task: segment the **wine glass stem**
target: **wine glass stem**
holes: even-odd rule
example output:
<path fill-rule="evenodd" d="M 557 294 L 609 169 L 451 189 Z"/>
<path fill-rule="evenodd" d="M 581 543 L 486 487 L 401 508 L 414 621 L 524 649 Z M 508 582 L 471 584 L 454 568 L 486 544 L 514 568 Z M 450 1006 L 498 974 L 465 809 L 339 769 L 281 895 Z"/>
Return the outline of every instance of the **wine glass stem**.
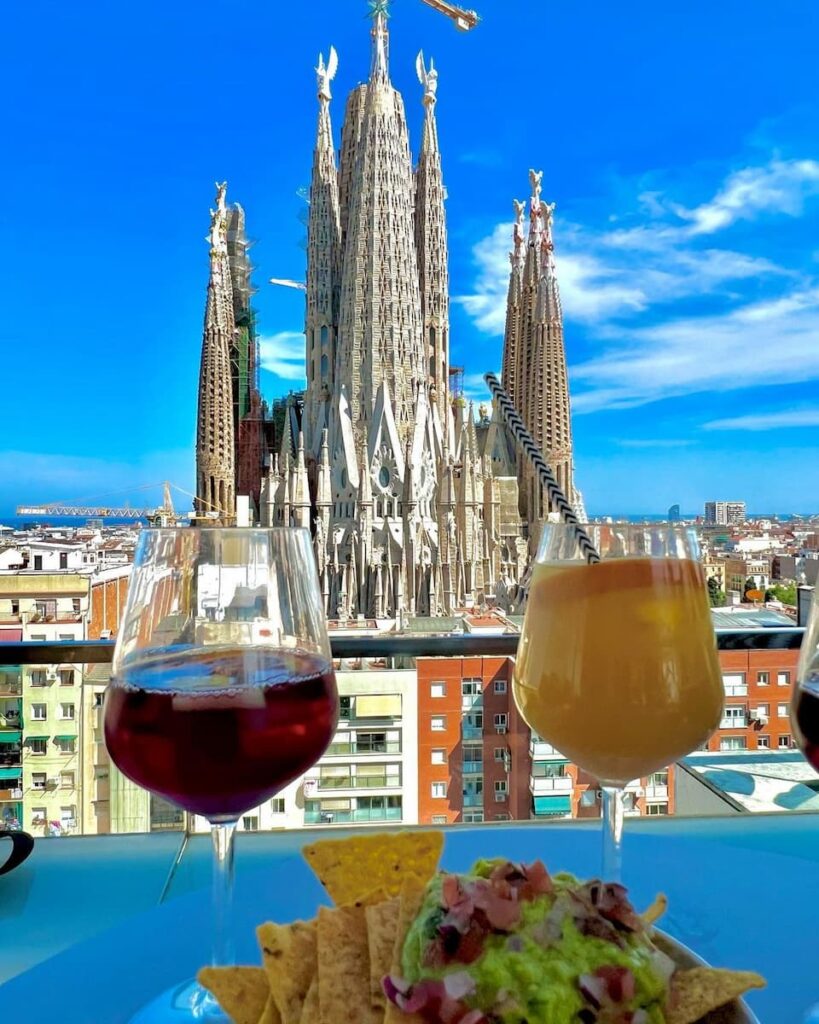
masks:
<path fill-rule="evenodd" d="M 624 818 L 624 792 L 622 787 L 604 785 L 602 789 L 603 795 L 603 844 L 602 875 L 603 881 L 619 883 L 622 881 L 622 838 Z"/>
<path fill-rule="evenodd" d="M 234 872 L 234 835 L 237 822 L 211 824 L 214 857 L 213 862 L 213 908 L 214 912 L 212 958 L 213 966 L 232 965 L 234 956 L 233 943 L 232 915 Z"/>

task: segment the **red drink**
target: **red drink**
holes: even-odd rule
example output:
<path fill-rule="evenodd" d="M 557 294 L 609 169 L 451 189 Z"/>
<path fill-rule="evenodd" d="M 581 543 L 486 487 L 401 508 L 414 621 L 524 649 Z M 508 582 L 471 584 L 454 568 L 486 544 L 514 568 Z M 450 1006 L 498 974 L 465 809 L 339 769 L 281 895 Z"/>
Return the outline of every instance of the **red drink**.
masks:
<path fill-rule="evenodd" d="M 160 650 L 126 665 L 107 691 L 105 707 L 105 738 L 112 760 L 128 779 L 190 811 L 214 820 L 231 820 L 274 795 L 318 760 L 334 736 L 338 715 L 338 700 L 332 664 L 326 659 L 302 651 L 260 647 L 201 647 L 190 650 Z"/>
<path fill-rule="evenodd" d="M 817 771 L 819 771 L 819 677 L 813 672 L 796 691 L 791 713 L 792 724 L 796 739 L 806 758 Z"/>

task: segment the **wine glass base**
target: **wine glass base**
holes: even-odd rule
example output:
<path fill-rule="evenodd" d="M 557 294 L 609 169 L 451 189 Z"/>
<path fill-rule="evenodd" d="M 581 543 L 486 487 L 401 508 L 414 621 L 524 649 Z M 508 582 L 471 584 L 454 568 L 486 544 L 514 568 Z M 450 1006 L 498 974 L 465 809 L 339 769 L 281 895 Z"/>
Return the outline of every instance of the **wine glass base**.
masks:
<path fill-rule="evenodd" d="M 130 1020 L 129 1024 L 187 1024 L 197 1022 L 204 1024 L 231 1024 L 230 1018 L 224 1012 L 210 993 L 192 979 L 167 990 L 139 1010 Z"/>

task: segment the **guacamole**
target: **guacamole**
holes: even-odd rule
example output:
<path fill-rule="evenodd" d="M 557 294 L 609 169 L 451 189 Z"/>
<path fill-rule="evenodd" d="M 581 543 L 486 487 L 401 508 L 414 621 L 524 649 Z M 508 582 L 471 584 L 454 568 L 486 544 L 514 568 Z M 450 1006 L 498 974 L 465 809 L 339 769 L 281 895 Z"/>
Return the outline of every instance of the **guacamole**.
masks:
<path fill-rule="evenodd" d="M 438 875 L 429 883 L 421 910 L 406 934 L 402 958 L 402 977 L 386 988 L 388 996 L 401 1008 L 443 1024 L 479 1024 L 483 1021 L 522 1024 L 665 1024 L 663 1008 L 674 964 L 653 946 L 646 928 L 626 898 L 624 888 L 595 881 L 584 883 L 567 874 L 549 876 L 541 862 L 526 866 L 500 861 L 481 861 L 467 875 Z"/>

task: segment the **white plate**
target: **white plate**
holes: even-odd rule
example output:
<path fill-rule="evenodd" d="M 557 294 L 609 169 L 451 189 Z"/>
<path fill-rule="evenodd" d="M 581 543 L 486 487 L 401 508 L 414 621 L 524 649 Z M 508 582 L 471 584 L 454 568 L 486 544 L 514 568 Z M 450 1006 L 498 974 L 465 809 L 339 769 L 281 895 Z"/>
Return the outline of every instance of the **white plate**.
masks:
<path fill-rule="evenodd" d="M 687 947 L 677 941 L 656 927 L 653 931 L 653 939 L 658 947 L 673 959 L 678 966 L 684 968 L 690 968 L 698 966 L 709 966 L 706 962 Z M 737 999 L 726 1005 L 713 1011 L 702 1019 L 702 1024 L 759 1024 L 758 1018 L 752 1013 L 743 1000 Z"/>

